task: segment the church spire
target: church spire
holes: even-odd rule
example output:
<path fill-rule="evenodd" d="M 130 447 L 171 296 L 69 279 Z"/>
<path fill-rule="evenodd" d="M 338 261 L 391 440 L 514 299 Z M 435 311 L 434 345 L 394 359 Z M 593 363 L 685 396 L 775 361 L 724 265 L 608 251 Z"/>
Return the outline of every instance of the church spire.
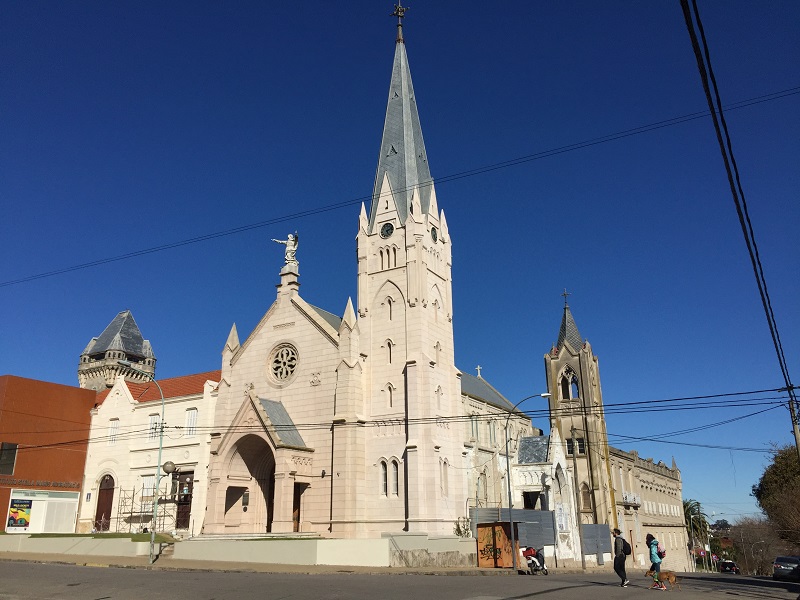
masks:
<path fill-rule="evenodd" d="M 569 343 L 573 350 L 578 351 L 583 347 L 583 339 L 579 332 L 567 302 L 567 298 L 569 294 L 565 289 L 563 295 L 565 300 L 564 307 L 564 311 L 560 328 L 558 340 L 556 346 L 560 350 L 563 346 L 565 340 Z"/>
<path fill-rule="evenodd" d="M 430 207 L 431 191 L 433 185 L 430 174 L 402 31 L 402 21 L 408 8 L 397 4 L 392 16 L 398 16 L 398 24 L 395 53 L 383 134 L 375 180 L 369 220 L 370 231 L 374 230 L 376 217 L 380 202 L 386 202 L 391 195 L 394 204 L 397 208 L 401 225 L 405 223 L 411 209 L 413 194 L 418 194 L 422 212 L 427 213 Z"/>

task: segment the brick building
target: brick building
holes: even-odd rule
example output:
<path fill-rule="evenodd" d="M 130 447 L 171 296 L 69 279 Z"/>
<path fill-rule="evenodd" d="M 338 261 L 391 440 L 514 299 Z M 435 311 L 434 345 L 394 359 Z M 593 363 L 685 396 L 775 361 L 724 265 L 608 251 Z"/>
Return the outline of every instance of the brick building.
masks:
<path fill-rule="evenodd" d="M 13 376 L 0 376 L 0 508 L 6 511 L 3 528 L 8 533 L 73 532 L 78 508 L 90 426 L 90 412 L 96 401 L 96 391 Z"/>

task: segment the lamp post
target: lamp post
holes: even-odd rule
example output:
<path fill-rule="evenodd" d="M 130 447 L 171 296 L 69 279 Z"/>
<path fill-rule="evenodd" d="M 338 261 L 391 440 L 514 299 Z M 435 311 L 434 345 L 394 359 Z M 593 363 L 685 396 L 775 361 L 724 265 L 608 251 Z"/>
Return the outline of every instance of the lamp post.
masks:
<path fill-rule="evenodd" d="M 149 563 L 152 564 L 155 562 L 155 533 L 157 518 L 159 489 L 160 485 L 161 466 L 163 443 L 165 401 L 162 388 L 152 375 L 144 371 L 135 368 L 130 361 L 124 360 L 119 360 L 118 364 L 127 368 L 134 372 L 144 376 L 151 380 L 158 388 L 161 398 L 161 414 L 159 424 L 159 439 L 158 456 L 154 478 L 153 501 L 153 509 L 151 527 Z"/>
<path fill-rule="evenodd" d="M 506 455 L 507 477 L 508 507 L 509 521 L 511 536 L 511 549 L 513 570 L 518 571 L 517 555 L 515 547 L 515 534 L 512 513 L 512 493 L 509 448 L 509 425 L 510 417 L 521 403 L 532 398 L 538 397 L 547 398 L 552 395 L 549 393 L 542 393 L 526 397 L 517 402 L 509 411 L 506 421 L 505 434 L 505 449 Z"/>
<path fill-rule="evenodd" d="M 755 545 L 765 543 L 765 540 L 761 540 L 751 543 L 751 556 L 753 561 L 752 570 L 754 575 L 756 575 L 760 569 L 761 565 L 761 553 L 763 553 L 763 548 L 760 549 L 760 557 L 758 562 L 756 562 L 754 551 Z M 745 552 L 745 559 L 746 557 L 746 550 Z"/>

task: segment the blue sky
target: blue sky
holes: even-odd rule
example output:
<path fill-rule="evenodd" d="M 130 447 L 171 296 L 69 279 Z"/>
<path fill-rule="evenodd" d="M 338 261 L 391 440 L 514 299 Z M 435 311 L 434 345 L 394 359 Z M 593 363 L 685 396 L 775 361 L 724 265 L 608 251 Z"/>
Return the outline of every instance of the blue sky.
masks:
<path fill-rule="evenodd" d="M 301 295 L 311 303 L 341 315 L 356 286 L 355 238 L 359 205 L 372 191 L 394 48 L 392 3 L 361 0 L 343 4 L 236 2 L 5 3 L 0 33 L 4 85 L 0 86 L 0 191 L 4 215 L 0 289 L 0 372 L 74 385 L 80 352 L 122 309 L 130 309 L 156 352 L 160 379 L 219 368 L 222 346 L 234 321 L 243 340 L 273 301 L 283 249 L 268 240 L 300 232 Z M 788 411 L 783 407 L 689 434 L 671 436 L 675 431 L 732 420 L 768 408 L 761 393 L 722 407 L 638 412 L 617 407 L 637 402 L 778 388 L 783 384 L 710 120 L 703 117 L 571 151 L 550 150 L 708 110 L 678 0 L 670 2 L 506 2 L 501 11 L 477 2 L 413 3 L 406 19 L 405 37 L 430 165 L 453 240 L 454 314 L 457 365 L 475 374 L 474 366 L 512 401 L 545 391 L 543 357 L 557 338 L 566 287 L 576 323 L 599 357 L 611 444 L 670 464 L 673 456 L 683 472 L 684 495 L 729 520 L 756 510 L 749 492 L 770 457 L 734 448 L 763 448 L 792 441 Z M 732 110 L 726 115 L 790 372 L 800 379 L 800 254 L 796 246 L 800 184 L 800 97 L 795 93 Z M 800 3 L 698 0 L 715 72 L 725 106 L 800 87 Z M 263 222 L 243 232 L 16 284 L 8 282 Z M 546 157 L 451 180 L 451 176 L 539 153 Z M 533 412 L 545 406 L 530 400 L 522 407 Z M 540 411 L 533 423 L 547 428 Z"/>

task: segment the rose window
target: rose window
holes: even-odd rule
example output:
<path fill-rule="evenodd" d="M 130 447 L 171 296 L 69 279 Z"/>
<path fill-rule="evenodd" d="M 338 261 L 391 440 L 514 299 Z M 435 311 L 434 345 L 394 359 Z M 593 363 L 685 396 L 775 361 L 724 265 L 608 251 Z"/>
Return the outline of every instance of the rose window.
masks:
<path fill-rule="evenodd" d="M 271 373 L 275 380 L 279 382 L 284 382 L 291 378 L 295 371 L 298 359 L 297 351 L 292 345 L 284 344 L 274 350 L 270 366 Z"/>

